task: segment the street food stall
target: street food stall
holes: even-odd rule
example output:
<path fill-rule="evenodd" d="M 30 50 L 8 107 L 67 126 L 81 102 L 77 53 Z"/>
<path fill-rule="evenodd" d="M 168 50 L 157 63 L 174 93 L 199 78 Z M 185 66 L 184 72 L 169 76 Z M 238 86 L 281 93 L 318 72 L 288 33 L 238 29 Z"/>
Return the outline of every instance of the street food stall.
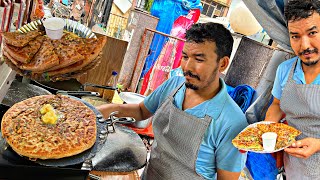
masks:
<path fill-rule="evenodd" d="M 109 90 L 116 90 L 104 84 L 90 84 L 88 76 L 82 76 L 80 84 L 76 78 L 87 73 L 94 68 L 104 64 L 104 54 L 111 52 L 109 45 L 104 45 L 115 41 L 109 38 L 95 33 L 85 24 L 69 19 L 62 18 L 63 23 L 61 37 L 51 36 L 48 30 L 57 28 L 57 22 L 52 28 L 45 24 L 52 18 L 34 20 L 25 24 L 17 22 L 15 27 L 11 27 L 11 20 L 18 15 L 30 14 L 24 19 L 31 19 L 29 8 L 19 8 L 18 12 L 10 8 L 18 3 L 7 3 L 2 9 L 2 21 L 8 23 L 8 30 L 0 29 L 4 32 L 12 31 L 3 35 L 2 59 L 0 63 L 0 118 L 1 122 L 0 145 L 0 179 L 6 179 L 10 178 L 17 179 L 25 178 L 50 179 L 102 179 L 114 177 L 124 179 L 139 179 L 137 171 L 145 166 L 147 158 L 147 149 L 138 134 L 123 124 L 134 123 L 134 119 L 117 117 L 115 112 L 105 119 L 99 111 L 91 104 L 80 98 L 84 96 L 97 97 L 101 92 L 85 90 L 87 86 Z M 74 91 L 63 91 L 59 89 L 49 88 L 44 82 L 50 83 L 67 81 L 63 86 L 72 82 L 78 85 Z M 100 21 L 95 10 L 90 11 L 94 14 L 86 14 L 88 24 Z M 24 6 L 30 7 L 30 1 L 18 1 Z M 128 42 L 119 42 L 124 52 Z M 100 9 L 108 10 L 108 3 L 104 3 Z M 89 8 L 94 8 L 94 3 L 100 2 L 95 0 Z M 39 1 L 31 1 L 41 7 Z M 121 67 L 121 62 L 116 65 Z M 21 144 L 26 144 L 22 148 Z M 107 19 L 106 15 L 102 18 Z"/>

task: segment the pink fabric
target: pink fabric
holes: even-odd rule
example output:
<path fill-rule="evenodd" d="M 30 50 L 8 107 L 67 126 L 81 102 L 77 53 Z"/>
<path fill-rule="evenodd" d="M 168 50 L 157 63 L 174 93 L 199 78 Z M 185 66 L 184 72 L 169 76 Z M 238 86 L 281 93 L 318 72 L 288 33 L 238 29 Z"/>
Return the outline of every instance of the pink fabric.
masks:
<path fill-rule="evenodd" d="M 158 59 L 153 67 L 153 70 L 151 74 L 151 81 L 149 84 L 149 88 L 152 92 L 153 91 L 166 80 L 168 79 L 168 74 L 170 73 L 171 67 L 175 57 L 176 52 L 175 45 L 177 43 L 173 42 L 167 42 L 164 47 L 160 54 Z"/>
<path fill-rule="evenodd" d="M 149 94 L 145 94 L 148 87 L 148 83 L 150 78 L 150 75 L 152 71 L 154 66 L 152 67 L 151 67 L 149 71 L 145 74 L 141 88 L 140 93 L 140 94 L 144 95 L 148 95 Z"/>

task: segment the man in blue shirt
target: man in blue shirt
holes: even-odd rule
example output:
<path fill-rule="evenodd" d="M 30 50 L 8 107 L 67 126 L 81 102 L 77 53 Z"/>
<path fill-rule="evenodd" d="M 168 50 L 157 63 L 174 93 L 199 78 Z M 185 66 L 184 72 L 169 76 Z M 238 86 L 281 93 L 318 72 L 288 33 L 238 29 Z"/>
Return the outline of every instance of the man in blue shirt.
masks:
<path fill-rule="evenodd" d="M 302 134 L 296 138 L 298 141 L 292 144 L 291 147 L 285 149 L 284 162 L 287 179 L 319 179 L 320 175 L 320 113 L 319 109 L 320 105 L 320 79 L 319 75 L 320 71 L 320 56 L 319 52 L 320 46 L 320 1 L 316 0 L 293 0 L 288 2 L 285 11 L 285 15 L 288 21 L 288 27 L 290 38 L 290 43 L 294 52 L 298 57 L 293 58 L 280 64 L 277 70 L 274 85 L 272 92 L 274 99 L 267 112 L 265 120 L 278 122 L 285 113 L 288 124 L 300 130 Z"/>
<path fill-rule="evenodd" d="M 104 105 L 97 108 L 107 117 L 109 113 L 116 110 L 120 112 L 119 116 L 131 116 L 138 120 L 146 119 L 153 115 L 153 128 L 155 139 L 152 145 L 151 157 L 144 171 L 143 179 L 225 179 L 227 180 L 238 179 L 246 159 L 246 154 L 241 154 L 231 143 L 232 139 L 243 129 L 248 125 L 244 115 L 241 110 L 228 94 L 225 83 L 219 77 L 219 73 L 225 70 L 228 66 L 233 44 L 233 39 L 230 32 L 220 24 L 212 23 L 207 23 L 203 24 L 195 24 L 186 32 L 186 42 L 184 46 L 181 64 L 184 77 L 176 76 L 171 78 L 165 82 L 139 104 L 111 105 Z"/>

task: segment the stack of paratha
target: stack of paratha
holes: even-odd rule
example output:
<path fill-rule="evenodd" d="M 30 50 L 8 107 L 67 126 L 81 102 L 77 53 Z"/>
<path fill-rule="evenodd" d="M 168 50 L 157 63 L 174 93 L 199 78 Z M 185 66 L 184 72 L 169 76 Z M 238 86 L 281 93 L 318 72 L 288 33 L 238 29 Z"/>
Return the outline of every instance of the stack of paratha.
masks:
<path fill-rule="evenodd" d="M 25 33 L 13 32 L 4 32 L 2 35 L 4 39 L 3 53 L 3 57 L 6 63 L 19 74 L 35 80 L 46 81 L 54 81 L 70 79 L 82 74 L 88 70 L 96 66 L 100 60 L 101 52 L 106 42 L 106 38 L 105 36 L 97 38 L 82 38 L 68 32 L 65 32 L 62 38 L 58 40 L 52 40 L 47 37 L 43 31 L 36 30 Z"/>

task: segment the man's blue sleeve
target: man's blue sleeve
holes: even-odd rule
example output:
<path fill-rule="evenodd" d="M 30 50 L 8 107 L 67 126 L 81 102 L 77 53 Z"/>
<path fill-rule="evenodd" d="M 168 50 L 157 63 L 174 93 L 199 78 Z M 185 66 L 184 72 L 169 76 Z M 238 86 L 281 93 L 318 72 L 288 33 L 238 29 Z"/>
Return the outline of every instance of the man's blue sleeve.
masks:
<path fill-rule="evenodd" d="M 155 90 L 148 96 L 144 99 L 144 104 L 147 109 L 153 114 L 154 114 L 168 95 L 175 89 L 177 82 L 181 81 L 179 77 L 172 77 L 163 83 Z"/>
<path fill-rule="evenodd" d="M 273 87 L 272 91 L 272 95 L 276 98 L 280 100 L 282 93 L 282 89 L 280 80 L 281 74 L 281 65 L 279 65 L 277 69 L 275 78 Z"/>

